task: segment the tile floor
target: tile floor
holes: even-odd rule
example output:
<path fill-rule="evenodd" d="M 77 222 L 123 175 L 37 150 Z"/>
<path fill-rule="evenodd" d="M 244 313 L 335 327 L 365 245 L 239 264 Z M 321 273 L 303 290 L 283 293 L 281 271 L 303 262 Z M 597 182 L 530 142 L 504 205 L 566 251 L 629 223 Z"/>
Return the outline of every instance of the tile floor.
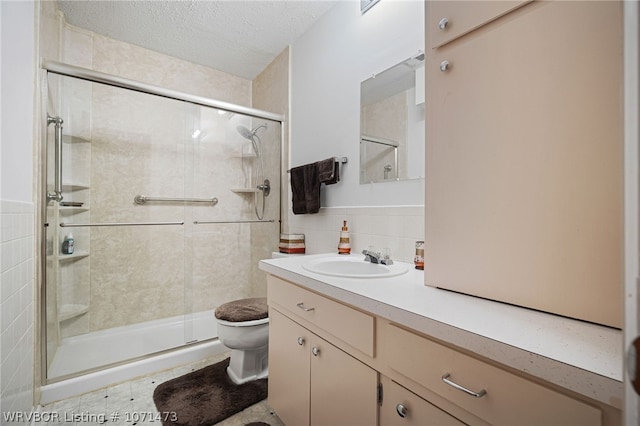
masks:
<path fill-rule="evenodd" d="M 200 362 L 149 375 L 102 389 L 76 397 L 52 403 L 41 408 L 42 424 L 48 426 L 58 425 L 73 426 L 81 425 L 86 426 L 100 425 L 115 426 L 161 426 L 162 423 L 153 401 L 152 395 L 156 386 L 163 382 L 190 372 L 218 362 L 229 356 L 225 353 Z M 284 426 L 282 422 L 272 413 L 265 400 L 254 405 L 216 424 L 216 426 L 242 426 L 252 422 L 263 422 L 273 426 Z"/>

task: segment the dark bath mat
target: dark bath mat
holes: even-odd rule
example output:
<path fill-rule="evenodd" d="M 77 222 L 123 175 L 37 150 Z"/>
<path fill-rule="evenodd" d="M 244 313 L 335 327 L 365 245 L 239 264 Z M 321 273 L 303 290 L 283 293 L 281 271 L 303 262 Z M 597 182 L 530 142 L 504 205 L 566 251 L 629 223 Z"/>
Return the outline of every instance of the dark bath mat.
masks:
<path fill-rule="evenodd" d="M 190 426 L 210 426 L 235 414 L 267 397 L 267 379 L 256 380 L 239 385 L 234 384 L 227 376 L 226 369 L 229 364 L 229 358 L 218 363 L 170 380 L 161 384 L 154 389 L 153 398 L 154 402 L 163 419 L 163 425 Z"/>

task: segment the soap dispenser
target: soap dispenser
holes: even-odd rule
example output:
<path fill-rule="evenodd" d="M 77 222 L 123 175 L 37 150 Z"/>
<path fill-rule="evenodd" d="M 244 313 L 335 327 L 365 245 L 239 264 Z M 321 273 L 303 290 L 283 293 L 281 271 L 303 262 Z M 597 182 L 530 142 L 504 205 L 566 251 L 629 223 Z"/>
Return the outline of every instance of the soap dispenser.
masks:
<path fill-rule="evenodd" d="M 74 253 L 74 239 L 72 233 L 69 233 L 69 235 L 65 237 L 63 242 L 62 245 L 62 254 L 66 254 L 69 255 Z"/>
<path fill-rule="evenodd" d="M 351 248 L 350 243 L 350 239 L 347 225 L 347 221 L 345 220 L 342 227 L 340 234 L 340 238 L 338 246 L 338 254 L 350 254 Z"/>

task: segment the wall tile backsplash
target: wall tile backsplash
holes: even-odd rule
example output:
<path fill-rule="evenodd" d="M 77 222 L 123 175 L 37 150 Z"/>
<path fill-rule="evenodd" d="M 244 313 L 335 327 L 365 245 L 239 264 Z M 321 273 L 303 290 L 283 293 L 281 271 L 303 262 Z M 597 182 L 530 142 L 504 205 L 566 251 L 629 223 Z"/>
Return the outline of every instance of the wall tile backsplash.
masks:
<path fill-rule="evenodd" d="M 34 204 L 1 200 L 0 205 L 0 374 L 0 392 L 2 412 L 30 412 L 33 404 L 34 358 L 34 290 Z"/>
<path fill-rule="evenodd" d="M 347 220 L 349 229 L 352 253 L 358 253 L 372 245 L 378 252 L 384 248 L 389 248 L 393 259 L 412 263 L 415 253 L 415 240 L 424 240 L 424 206 L 384 206 L 382 207 L 331 207 L 321 208 L 319 214 L 307 215 L 289 215 L 289 233 L 300 233 L 305 234 L 306 254 L 314 254 L 332 252 L 336 252 L 343 220 Z"/>

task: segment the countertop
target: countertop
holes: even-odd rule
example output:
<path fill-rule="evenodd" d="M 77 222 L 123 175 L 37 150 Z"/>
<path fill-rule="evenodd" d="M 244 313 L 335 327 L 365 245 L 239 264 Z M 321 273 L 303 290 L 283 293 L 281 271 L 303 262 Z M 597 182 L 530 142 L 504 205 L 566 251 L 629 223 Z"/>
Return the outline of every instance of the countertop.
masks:
<path fill-rule="evenodd" d="M 601 402 L 621 409 L 623 398 L 623 331 L 563 317 L 430 287 L 424 285 L 424 272 L 410 266 L 407 273 L 395 277 L 362 279 L 327 276 L 307 271 L 301 266 L 308 261 L 322 257 L 343 257 L 336 254 L 321 254 L 262 260 L 259 264 L 261 270 L 309 289 L 446 342 Z M 363 255 L 351 255 L 363 259 Z"/>

